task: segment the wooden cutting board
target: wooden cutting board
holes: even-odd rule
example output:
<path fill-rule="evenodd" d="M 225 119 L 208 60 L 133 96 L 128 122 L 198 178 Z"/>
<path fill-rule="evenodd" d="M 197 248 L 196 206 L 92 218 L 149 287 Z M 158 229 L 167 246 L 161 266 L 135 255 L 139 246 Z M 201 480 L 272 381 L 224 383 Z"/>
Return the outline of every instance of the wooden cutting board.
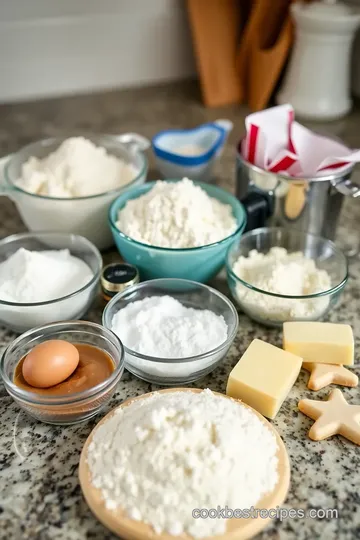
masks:
<path fill-rule="evenodd" d="M 293 25 L 289 14 L 284 19 L 282 27 L 275 43 L 269 47 L 264 47 L 258 46 L 253 48 L 250 56 L 251 66 L 249 74 L 249 88 L 248 103 L 252 111 L 258 111 L 264 109 L 268 105 L 282 72 L 284 66 L 290 52 L 293 40 Z"/>
<path fill-rule="evenodd" d="M 203 99 L 206 106 L 212 107 L 225 105 L 242 101 L 243 93 L 239 74 L 236 68 L 236 59 L 240 30 L 240 20 L 241 2 L 237 0 L 187 0 L 187 4 L 193 39 L 193 44 L 199 73 Z"/>
<path fill-rule="evenodd" d="M 247 98 L 249 93 L 249 84 L 248 77 L 251 51 L 258 32 L 259 27 L 263 16 L 263 12 L 256 0 L 252 0 L 252 4 L 246 25 L 242 34 L 236 57 L 236 64 L 238 72 L 239 73 L 245 99 Z"/>
<path fill-rule="evenodd" d="M 175 537 L 168 534 L 155 534 L 152 528 L 144 523 L 130 519 L 123 510 L 119 509 L 112 511 L 106 509 L 102 499 L 100 491 L 91 484 L 91 478 L 87 462 L 87 456 L 89 445 L 98 427 L 108 421 L 115 412 L 116 408 L 103 418 L 88 437 L 81 454 L 79 468 L 79 479 L 83 494 L 90 508 L 99 521 L 124 540 L 174 540 Z M 275 508 L 283 503 L 288 492 L 290 477 L 290 468 L 288 455 L 283 442 L 276 430 L 267 420 L 251 407 L 239 402 L 239 406 L 244 406 L 251 410 L 276 437 L 278 448 L 278 458 L 279 480 L 273 492 L 262 498 L 255 507 L 261 509 Z M 245 540 L 251 538 L 265 528 L 270 520 L 259 518 L 247 519 L 232 519 L 228 521 L 227 531 L 224 535 L 216 536 L 216 540 Z M 201 389 L 175 388 L 162 390 L 159 393 L 179 392 L 201 392 Z M 127 406 L 134 401 L 140 400 L 150 396 L 151 393 L 127 400 L 118 407 L 122 408 Z M 180 540 L 194 540 L 189 535 L 182 535 Z"/>
<path fill-rule="evenodd" d="M 289 7 L 292 0 L 255 0 L 239 48 L 237 56 L 237 68 L 241 78 L 248 103 L 253 111 L 262 110 L 268 103 L 279 78 L 290 51 L 293 39 L 292 23 L 289 13 Z"/>

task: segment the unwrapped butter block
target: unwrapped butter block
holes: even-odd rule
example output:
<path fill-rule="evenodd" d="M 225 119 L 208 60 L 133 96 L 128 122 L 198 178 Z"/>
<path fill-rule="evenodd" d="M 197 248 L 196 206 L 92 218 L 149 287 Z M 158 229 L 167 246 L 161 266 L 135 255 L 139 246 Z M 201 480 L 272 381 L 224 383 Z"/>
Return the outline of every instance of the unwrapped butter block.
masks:
<path fill-rule="evenodd" d="M 350 365 L 354 364 L 354 341 L 352 329 L 350 325 L 319 322 L 286 322 L 283 326 L 283 348 L 287 351 L 302 357 L 304 362 Z"/>
<path fill-rule="evenodd" d="M 276 415 L 298 376 L 302 365 L 302 358 L 294 355 L 256 338 L 250 345 L 229 375 L 226 392 L 228 396 L 239 399 L 249 405 L 268 418 L 273 419 Z"/>

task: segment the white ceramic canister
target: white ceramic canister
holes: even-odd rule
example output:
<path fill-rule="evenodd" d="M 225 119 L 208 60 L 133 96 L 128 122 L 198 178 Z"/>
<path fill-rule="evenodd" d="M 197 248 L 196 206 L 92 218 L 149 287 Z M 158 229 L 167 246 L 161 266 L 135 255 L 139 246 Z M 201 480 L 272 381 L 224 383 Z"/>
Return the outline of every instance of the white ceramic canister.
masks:
<path fill-rule="evenodd" d="M 360 97 L 360 30 L 358 27 L 353 45 L 352 55 L 351 76 L 352 81 L 351 88 L 353 96 Z M 345 0 L 345 3 L 351 6 L 360 10 L 360 0 Z"/>
<path fill-rule="evenodd" d="M 360 23 L 360 11 L 333 0 L 324 0 L 308 4 L 298 3 L 292 4 L 291 9 L 296 28 L 296 39 L 289 67 L 277 99 L 280 104 L 291 103 L 298 115 L 306 118 L 320 120 L 330 120 L 343 116 L 350 110 L 352 103 L 350 97 L 350 62 L 351 48 L 356 30 Z"/>

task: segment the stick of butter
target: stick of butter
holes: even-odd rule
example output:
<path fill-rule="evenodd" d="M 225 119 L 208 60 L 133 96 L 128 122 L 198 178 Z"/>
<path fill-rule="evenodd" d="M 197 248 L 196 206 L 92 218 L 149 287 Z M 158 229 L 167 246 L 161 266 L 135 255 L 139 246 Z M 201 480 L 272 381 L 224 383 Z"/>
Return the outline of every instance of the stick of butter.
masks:
<path fill-rule="evenodd" d="M 283 348 L 287 351 L 302 357 L 304 362 L 351 365 L 354 363 L 354 341 L 352 329 L 350 325 L 319 322 L 285 322 L 283 326 Z"/>
<path fill-rule="evenodd" d="M 273 419 L 276 415 L 298 376 L 302 365 L 302 358 L 267 343 L 255 338 L 229 375 L 226 392 L 227 395 L 241 400 L 255 409 L 266 417 Z"/>

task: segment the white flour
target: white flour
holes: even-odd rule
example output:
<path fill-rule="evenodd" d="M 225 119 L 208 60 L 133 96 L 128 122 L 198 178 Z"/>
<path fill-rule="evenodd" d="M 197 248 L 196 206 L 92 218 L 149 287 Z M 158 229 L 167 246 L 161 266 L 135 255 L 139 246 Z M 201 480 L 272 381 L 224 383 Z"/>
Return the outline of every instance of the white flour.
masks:
<path fill-rule="evenodd" d="M 126 347 L 140 353 L 159 358 L 183 358 L 198 355 L 211 350 L 224 342 L 227 337 L 227 325 L 223 317 L 209 310 L 202 310 L 184 307 L 178 300 L 170 296 L 153 296 L 129 304 L 114 315 L 111 324 L 111 329 L 121 340 Z"/>
<path fill-rule="evenodd" d="M 135 199 L 128 201 L 123 209 L 119 211 L 117 226 L 124 234 L 140 242 L 155 246 L 171 248 L 187 248 L 198 247 L 220 241 L 233 233 L 236 229 L 237 224 L 230 205 L 223 204 L 216 199 L 208 196 L 205 191 L 185 177 L 183 180 L 173 183 L 158 181 L 150 191 Z"/>
<path fill-rule="evenodd" d="M 174 535 L 185 533 L 199 538 L 225 533 L 227 519 L 196 519 L 191 516 L 194 509 L 225 507 L 246 509 L 256 504 L 264 495 L 274 490 L 278 480 L 277 443 L 275 437 L 254 413 L 237 402 L 215 395 L 208 389 L 200 393 L 180 392 L 154 395 L 117 410 L 113 416 L 96 430 L 89 446 L 87 455 L 92 484 L 100 490 L 108 510 L 124 509 L 132 519 L 145 521 L 159 533 L 164 531 Z"/>
<path fill-rule="evenodd" d="M 71 294 L 84 286 L 92 279 L 93 273 L 87 264 L 80 259 L 71 255 L 69 250 L 37 251 L 31 251 L 21 248 L 0 264 L 0 300 L 19 303 L 32 303 L 53 300 Z"/>
<path fill-rule="evenodd" d="M 274 247 L 265 255 L 253 249 L 247 257 L 240 257 L 233 266 L 234 273 L 244 281 L 262 290 L 287 296 L 300 296 L 309 295 L 328 290 L 331 286 L 330 275 L 325 271 L 317 268 L 314 261 L 305 257 L 302 252 L 288 253 L 286 249 L 279 247 Z M 257 318 L 278 321 L 297 319 L 318 318 L 326 311 L 330 300 L 326 297 L 322 297 L 310 299 L 298 299 L 278 298 L 253 291 L 239 283 L 236 287 L 236 292 L 239 300 L 245 309 L 253 316 Z"/>
<path fill-rule="evenodd" d="M 32 157 L 22 166 L 22 177 L 18 180 L 17 185 L 26 191 L 41 195 L 62 198 L 82 197 L 106 192 L 118 188 L 131 182 L 137 174 L 136 169 L 124 161 L 112 155 L 108 154 L 105 148 L 96 146 L 90 141 L 82 137 L 74 137 L 66 140 L 60 145 L 58 149 L 43 159 Z"/>

